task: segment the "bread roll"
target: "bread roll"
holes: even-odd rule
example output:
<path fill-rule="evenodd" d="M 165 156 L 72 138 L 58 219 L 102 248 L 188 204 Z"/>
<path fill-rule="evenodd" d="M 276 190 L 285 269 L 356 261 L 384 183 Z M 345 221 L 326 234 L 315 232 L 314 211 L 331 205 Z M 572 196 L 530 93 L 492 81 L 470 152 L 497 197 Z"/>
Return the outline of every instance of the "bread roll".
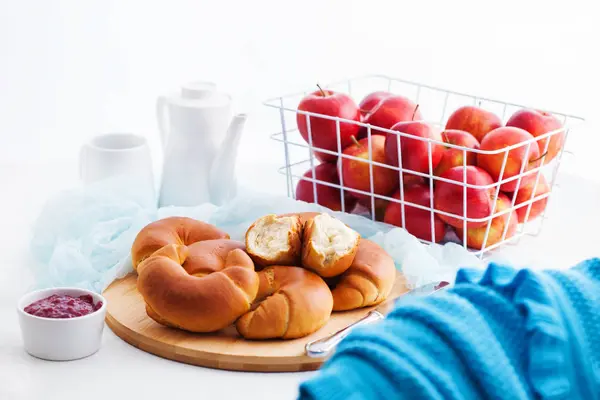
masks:
<path fill-rule="evenodd" d="M 187 217 L 169 217 L 152 222 L 145 226 L 137 235 L 132 246 L 131 253 L 133 269 L 137 270 L 138 265 L 145 259 L 161 248 L 169 244 L 184 245 L 190 245 L 199 241 L 217 239 L 229 239 L 230 237 L 227 233 L 210 224 Z"/>
<path fill-rule="evenodd" d="M 391 291 L 395 282 L 396 270 L 394 262 L 384 249 L 375 243 L 366 239 L 361 239 L 358 246 L 358 250 L 351 265 L 347 271 L 339 277 L 339 280 L 332 290 L 334 302 L 333 311 L 339 311 L 350 310 L 379 304 L 387 298 Z"/>
<path fill-rule="evenodd" d="M 214 332 L 229 326 L 249 310 L 256 296 L 259 285 L 259 279 L 251 259 L 243 250 L 243 243 L 224 239 L 203 241 L 187 246 L 180 244 L 168 244 L 143 261 L 138 267 L 137 287 L 145 301 L 148 316 L 161 324 L 193 332 Z"/>
<path fill-rule="evenodd" d="M 322 278 L 311 272 L 300 267 L 288 266 L 270 266 L 259 272 L 260 284 L 255 304 L 254 309 L 241 317 L 235 324 L 239 334 L 248 339 L 290 339 L 299 338 L 310 334 L 321 328 L 330 318 L 333 305 L 333 298 L 329 288 Z"/>
<path fill-rule="evenodd" d="M 349 268 L 353 261 L 357 250 L 360 239 L 360 235 L 340 221 L 324 213 L 315 216 L 307 221 L 304 227 L 302 258 L 302 265 L 306 268 L 311 270 L 323 277 L 332 277 L 341 274 Z"/>
<path fill-rule="evenodd" d="M 260 266 L 279 265 L 295 265 L 299 262 L 301 250 L 302 225 L 298 216 L 293 215 L 284 217 L 279 217 L 273 214 L 269 214 L 256 220 L 248 229 L 245 236 L 245 240 L 247 252 L 252 258 L 256 264 Z"/>

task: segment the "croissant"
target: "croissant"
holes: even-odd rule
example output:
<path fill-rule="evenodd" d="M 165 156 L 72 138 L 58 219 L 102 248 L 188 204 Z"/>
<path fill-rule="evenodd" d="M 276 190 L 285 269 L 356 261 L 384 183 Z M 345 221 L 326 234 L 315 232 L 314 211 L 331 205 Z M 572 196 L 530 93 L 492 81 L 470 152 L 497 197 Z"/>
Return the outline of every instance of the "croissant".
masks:
<path fill-rule="evenodd" d="M 320 329 L 330 318 L 333 305 L 333 300 L 331 292 L 324 280 L 317 275 L 300 267 L 288 266 L 271 266 L 259 271 L 260 285 L 253 310 L 242 316 L 236 323 L 237 331 L 244 337 L 248 339 L 291 339 L 303 337 Z"/>
<path fill-rule="evenodd" d="M 351 266 L 337 279 L 337 283 L 333 285 L 332 293 L 334 302 L 333 311 L 341 311 L 376 305 L 387 299 L 394 285 L 396 274 L 396 269 L 393 259 L 378 244 L 366 239 L 361 239 L 358 246 L 358 250 Z"/>

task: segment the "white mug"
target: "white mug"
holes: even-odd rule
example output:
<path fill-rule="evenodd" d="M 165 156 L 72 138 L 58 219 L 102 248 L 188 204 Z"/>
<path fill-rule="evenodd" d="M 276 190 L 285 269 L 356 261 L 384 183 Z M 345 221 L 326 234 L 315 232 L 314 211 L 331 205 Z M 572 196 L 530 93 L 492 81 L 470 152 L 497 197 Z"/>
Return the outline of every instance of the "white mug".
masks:
<path fill-rule="evenodd" d="M 80 179 L 86 184 L 93 184 L 103 181 L 111 181 L 118 182 L 120 186 L 115 186 L 115 190 L 124 190 L 129 193 L 118 193 L 125 196 L 132 195 L 134 201 L 145 207 L 151 207 L 156 205 L 156 194 L 152 161 L 147 140 L 142 136 L 130 133 L 108 133 L 95 136 L 90 141 L 83 145 L 80 152 L 79 171 Z"/>

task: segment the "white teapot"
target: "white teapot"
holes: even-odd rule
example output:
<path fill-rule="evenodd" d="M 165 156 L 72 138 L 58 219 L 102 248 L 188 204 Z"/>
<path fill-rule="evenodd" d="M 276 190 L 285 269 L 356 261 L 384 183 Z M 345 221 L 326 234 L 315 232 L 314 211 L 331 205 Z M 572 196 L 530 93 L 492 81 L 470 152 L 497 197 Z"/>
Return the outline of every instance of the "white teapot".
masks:
<path fill-rule="evenodd" d="M 233 197 L 236 189 L 235 166 L 240 137 L 246 120 L 246 114 L 238 114 L 232 117 L 232 101 L 230 95 L 217 91 L 216 84 L 209 82 L 193 82 L 182 86 L 180 92 L 169 96 L 160 96 L 157 101 L 157 117 L 164 153 L 164 160 L 158 202 L 160 206 L 193 206 L 208 202 L 219 205 Z"/>

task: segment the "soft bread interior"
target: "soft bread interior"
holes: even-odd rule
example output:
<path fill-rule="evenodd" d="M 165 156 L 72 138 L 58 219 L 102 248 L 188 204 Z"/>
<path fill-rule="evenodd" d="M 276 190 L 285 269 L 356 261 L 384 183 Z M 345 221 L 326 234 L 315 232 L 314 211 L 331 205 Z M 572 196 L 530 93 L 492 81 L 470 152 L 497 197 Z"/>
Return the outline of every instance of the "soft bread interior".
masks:
<path fill-rule="evenodd" d="M 267 258 L 276 256 L 278 253 L 289 251 L 290 247 L 289 238 L 289 232 L 293 229 L 294 219 L 291 217 L 283 217 L 269 216 L 258 221 L 255 225 L 248 233 L 248 242 L 251 247 L 252 252 L 258 256 Z"/>
<path fill-rule="evenodd" d="M 337 256 L 342 256 L 349 252 L 355 245 L 359 238 L 359 234 L 340 221 L 327 214 L 320 214 L 314 218 L 314 223 L 311 238 L 313 249 L 327 258 L 331 258 Z"/>

